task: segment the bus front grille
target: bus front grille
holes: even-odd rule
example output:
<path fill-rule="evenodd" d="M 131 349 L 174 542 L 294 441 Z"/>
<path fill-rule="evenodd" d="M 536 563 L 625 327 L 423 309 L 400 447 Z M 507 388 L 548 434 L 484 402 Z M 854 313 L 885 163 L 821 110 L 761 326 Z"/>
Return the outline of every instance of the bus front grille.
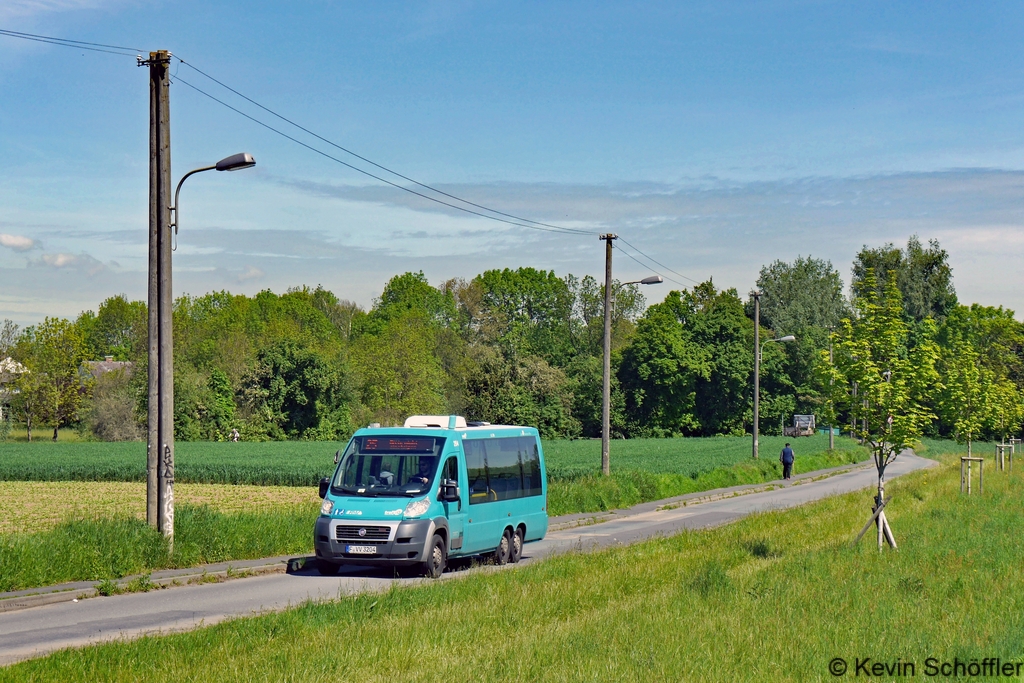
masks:
<path fill-rule="evenodd" d="M 345 541 L 386 542 L 390 534 L 390 527 L 386 526 L 341 525 L 336 526 L 336 539 Z"/>

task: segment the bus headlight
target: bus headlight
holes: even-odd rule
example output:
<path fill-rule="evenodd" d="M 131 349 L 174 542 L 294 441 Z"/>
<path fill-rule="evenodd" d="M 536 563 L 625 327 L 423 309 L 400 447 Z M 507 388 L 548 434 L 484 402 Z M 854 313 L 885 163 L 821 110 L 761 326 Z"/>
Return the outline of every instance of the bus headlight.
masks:
<path fill-rule="evenodd" d="M 405 517 L 417 517 L 427 512 L 431 504 L 430 497 L 424 498 L 410 502 L 405 509 L 404 514 Z"/>
<path fill-rule="evenodd" d="M 321 507 L 321 515 L 330 515 L 333 509 L 334 505 L 333 501 L 329 500 L 325 500 Z"/>

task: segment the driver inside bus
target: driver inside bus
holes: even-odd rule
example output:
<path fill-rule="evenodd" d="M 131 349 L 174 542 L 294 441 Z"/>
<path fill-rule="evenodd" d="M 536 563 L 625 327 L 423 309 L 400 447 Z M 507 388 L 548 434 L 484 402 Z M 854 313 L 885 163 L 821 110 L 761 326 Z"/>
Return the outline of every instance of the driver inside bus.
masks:
<path fill-rule="evenodd" d="M 409 483 L 415 482 L 424 484 L 428 484 L 434 472 L 436 464 L 436 458 L 432 456 L 421 456 L 418 462 L 418 472 L 409 478 Z"/>

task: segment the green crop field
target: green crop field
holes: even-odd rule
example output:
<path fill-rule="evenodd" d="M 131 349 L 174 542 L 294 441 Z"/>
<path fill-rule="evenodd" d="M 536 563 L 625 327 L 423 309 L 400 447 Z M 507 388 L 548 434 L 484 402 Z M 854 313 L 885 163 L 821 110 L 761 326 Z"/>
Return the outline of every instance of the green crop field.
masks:
<path fill-rule="evenodd" d="M 175 480 L 179 482 L 301 486 L 315 486 L 321 477 L 329 475 L 334 468 L 333 457 L 336 450 L 345 447 L 343 443 L 287 441 L 252 443 L 179 442 L 175 444 Z M 146 444 L 139 442 L 106 443 L 102 442 L 67 443 L 39 442 L 0 444 L 0 480 L 17 481 L 146 481 Z"/>
<path fill-rule="evenodd" d="M 691 532 L 591 554 L 573 553 L 505 571 L 472 573 L 457 579 L 301 606 L 282 613 L 240 619 L 190 632 L 69 650 L 0 670 L 0 680 L 121 681 L 144 680 L 382 680 L 423 681 L 499 678 L 554 681 L 749 681 L 829 681 L 845 662 L 847 679 L 903 680 L 891 675 L 856 674 L 857 661 L 914 663 L 913 678 L 928 678 L 925 661 L 966 663 L 999 657 L 1006 663 L 1024 660 L 1024 573 L 1018 571 L 1024 540 L 1020 532 L 1024 478 L 1001 473 L 986 477 L 985 495 L 960 495 L 958 458 L 944 456 L 944 466 L 893 480 L 888 515 L 901 550 L 879 552 L 867 538 L 854 548 L 850 543 L 868 514 L 870 490 L 840 496 L 784 512 L 766 512 L 716 530 Z M 947 444 L 930 443 L 928 453 L 937 456 Z M 938 675 L 936 680 L 968 679 Z"/>
<path fill-rule="evenodd" d="M 175 478 L 177 482 L 304 486 L 315 486 L 320 478 L 332 473 L 334 451 L 344 447 L 344 443 L 290 441 L 286 442 L 239 443 L 179 442 L 175 445 Z M 137 442 L 117 443 L 69 442 L 0 443 L 0 481 L 146 481 L 146 444 Z M 643 439 L 613 441 L 611 447 L 613 472 L 639 472 L 682 475 L 694 479 L 706 472 L 750 461 L 750 437 L 714 437 L 709 438 Z M 544 441 L 549 477 L 554 480 L 571 480 L 597 473 L 600 468 L 600 440 Z M 798 459 L 827 450 L 827 435 L 793 440 Z M 781 437 L 763 437 L 761 443 L 762 460 L 775 462 L 785 440 Z M 837 446 L 845 452 L 855 448 L 849 439 L 837 439 Z"/>

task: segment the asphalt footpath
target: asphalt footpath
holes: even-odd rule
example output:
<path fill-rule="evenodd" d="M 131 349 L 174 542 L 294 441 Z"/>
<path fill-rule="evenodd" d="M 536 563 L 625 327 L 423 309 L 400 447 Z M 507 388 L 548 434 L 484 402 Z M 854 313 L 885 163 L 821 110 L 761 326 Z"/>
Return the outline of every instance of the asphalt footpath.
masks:
<path fill-rule="evenodd" d="M 415 584 L 425 579 L 398 578 L 386 570 L 347 568 L 333 578 L 318 575 L 308 558 L 280 557 L 153 573 L 149 580 L 168 589 L 100 597 L 92 581 L 0 595 L 0 665 L 5 665 L 61 649 L 158 633 L 169 633 L 211 625 L 227 619 L 286 609 L 310 600 L 329 600 L 360 593 L 386 590 L 395 584 Z M 874 486 L 878 478 L 872 465 L 864 463 L 801 475 L 790 481 L 720 489 L 639 505 L 627 510 L 552 518 L 546 539 L 525 545 L 522 565 L 565 552 L 586 552 L 691 530 L 715 527 L 755 513 L 790 508 L 821 499 Z M 907 451 L 886 469 L 886 480 L 937 464 Z M 441 577 L 451 581 L 471 571 L 507 571 L 514 566 L 462 567 Z"/>

